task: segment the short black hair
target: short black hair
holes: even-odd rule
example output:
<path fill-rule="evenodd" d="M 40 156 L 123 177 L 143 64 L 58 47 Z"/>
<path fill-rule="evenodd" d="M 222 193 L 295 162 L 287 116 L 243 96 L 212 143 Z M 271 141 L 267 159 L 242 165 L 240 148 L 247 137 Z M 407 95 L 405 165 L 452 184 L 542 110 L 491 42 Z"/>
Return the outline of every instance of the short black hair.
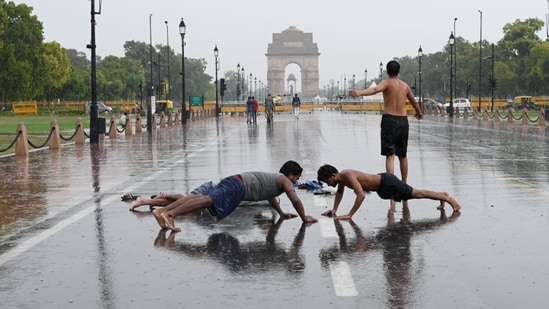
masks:
<path fill-rule="evenodd" d="M 396 76 L 399 74 L 400 70 L 400 65 L 396 60 L 392 60 L 388 62 L 386 66 L 387 74 L 390 76 Z"/>
<path fill-rule="evenodd" d="M 319 168 L 317 172 L 317 180 L 320 182 L 326 182 L 326 180 L 330 178 L 333 174 L 337 174 L 339 172 L 338 171 L 334 166 L 327 164 L 325 164 Z"/>
<path fill-rule="evenodd" d="M 297 162 L 290 160 L 286 162 L 285 162 L 280 169 L 279 173 L 285 174 L 283 175 L 288 176 L 291 174 L 296 175 L 301 175 L 303 171 L 303 169 Z"/>

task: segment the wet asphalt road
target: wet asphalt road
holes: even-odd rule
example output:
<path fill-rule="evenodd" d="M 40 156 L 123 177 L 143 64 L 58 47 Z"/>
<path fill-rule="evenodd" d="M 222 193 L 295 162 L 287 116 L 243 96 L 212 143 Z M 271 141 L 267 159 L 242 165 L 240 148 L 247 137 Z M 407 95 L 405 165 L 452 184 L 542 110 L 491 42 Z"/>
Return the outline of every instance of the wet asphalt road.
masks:
<path fill-rule="evenodd" d="M 280 220 L 267 205 L 243 206 L 223 221 L 215 222 L 202 211 L 175 220 L 182 232 L 175 234 L 161 230 L 147 209 L 129 213 L 129 204 L 119 201 L 124 192 L 147 195 L 163 192 L 188 192 L 203 182 L 250 170 L 276 171 L 288 159 L 296 160 L 305 168 L 301 181 L 316 179 L 316 169 L 324 163 L 376 173 L 384 170 L 384 158 L 380 156 L 379 133 L 380 115 L 317 111 L 302 114 L 298 121 L 288 114 L 275 116 L 275 123 L 269 127 L 261 116 L 257 126 L 246 126 L 245 118 L 227 116 L 190 122 L 184 130 L 179 126 L 159 130 L 153 137 L 147 134 L 119 137 L 115 140 L 106 139 L 99 147 L 67 145 L 59 151 L 44 150 L 31 153 L 28 160 L 0 157 L 2 172 L 0 211 L 0 308 L 433 308 L 546 308 L 548 302 L 549 272 L 549 194 L 548 139 L 545 128 L 459 120 L 449 124 L 445 119 L 430 117 L 419 122 L 410 117 L 409 182 L 413 187 L 451 192 L 462 203 L 462 215 L 437 211 L 435 200 L 410 200 L 407 205 L 397 204 L 395 213 L 388 212 L 390 203 L 371 193 L 351 221 L 336 221 L 319 215 L 332 206 L 333 196 L 317 196 L 306 190 L 297 190 L 308 212 L 320 221 L 307 227 L 298 219 Z M 338 213 L 349 211 L 355 195 L 347 190 Z M 294 212 L 286 196 L 281 196 L 283 210 Z"/>

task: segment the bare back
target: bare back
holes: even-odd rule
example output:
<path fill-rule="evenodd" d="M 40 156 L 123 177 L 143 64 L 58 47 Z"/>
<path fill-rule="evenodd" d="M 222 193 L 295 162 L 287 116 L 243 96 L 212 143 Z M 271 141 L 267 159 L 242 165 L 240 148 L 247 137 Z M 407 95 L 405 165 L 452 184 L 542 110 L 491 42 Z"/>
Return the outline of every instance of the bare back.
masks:
<path fill-rule="evenodd" d="M 393 76 L 386 80 L 382 81 L 378 87 L 379 87 L 383 94 L 384 102 L 384 109 L 383 113 L 392 115 L 401 116 L 406 116 L 407 114 L 405 105 L 407 100 L 411 102 L 415 103 L 415 99 L 412 93 L 410 87 L 406 83 L 402 81 L 397 77 Z"/>
<path fill-rule="evenodd" d="M 379 187 L 381 178 L 378 174 L 370 174 L 366 173 L 356 170 L 351 169 L 347 169 L 339 172 L 339 183 L 356 191 L 359 190 L 366 192 L 376 191 Z"/>

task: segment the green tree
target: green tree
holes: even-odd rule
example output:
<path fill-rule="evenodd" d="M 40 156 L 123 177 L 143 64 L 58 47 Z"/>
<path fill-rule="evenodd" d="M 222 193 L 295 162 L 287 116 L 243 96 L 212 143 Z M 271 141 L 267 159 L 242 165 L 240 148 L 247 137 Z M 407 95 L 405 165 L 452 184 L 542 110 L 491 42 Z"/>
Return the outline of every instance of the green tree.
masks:
<path fill-rule="evenodd" d="M 43 92 L 42 84 L 39 73 L 41 72 L 43 63 L 43 26 L 36 16 L 31 16 L 32 8 L 24 4 L 17 5 L 11 2 L 0 1 L 0 43 L 2 47 L 0 50 L 0 83 L 0 96 L 5 100 L 22 100 L 31 99 Z"/>
<path fill-rule="evenodd" d="M 48 95 L 46 100 L 50 101 L 50 89 L 57 93 L 68 80 L 70 76 L 71 66 L 70 61 L 66 52 L 57 42 L 51 42 L 47 43 L 44 43 L 44 52 L 42 55 L 43 59 L 39 74 L 43 77 L 35 81 L 43 83 L 43 90 L 45 86 L 45 91 Z"/>

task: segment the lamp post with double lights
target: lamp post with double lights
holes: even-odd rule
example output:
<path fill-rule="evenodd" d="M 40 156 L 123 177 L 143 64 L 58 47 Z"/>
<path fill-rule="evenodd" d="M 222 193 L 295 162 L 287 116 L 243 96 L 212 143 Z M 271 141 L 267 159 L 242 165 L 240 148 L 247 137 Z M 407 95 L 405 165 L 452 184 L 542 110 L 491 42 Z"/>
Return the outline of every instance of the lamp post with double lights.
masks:
<path fill-rule="evenodd" d="M 166 28 L 167 44 L 167 85 L 165 88 L 165 96 L 167 101 L 170 100 L 170 89 L 171 85 L 170 72 L 170 60 L 169 56 L 170 52 L 169 38 L 168 21 L 165 21 Z"/>
<path fill-rule="evenodd" d="M 491 56 L 487 56 L 482 58 L 482 60 L 487 60 L 491 59 L 491 73 L 489 76 L 489 88 L 491 91 L 491 110 L 493 113 L 494 103 L 494 93 L 497 87 L 497 80 L 494 75 L 494 58 L 495 60 L 494 53 L 494 44 L 492 44 L 491 47 Z"/>
<path fill-rule="evenodd" d="M 218 86 L 219 88 L 218 81 L 218 59 L 219 51 L 217 46 L 216 44 L 214 48 L 215 68 L 215 85 L 216 93 L 215 95 L 216 99 L 215 103 L 216 101 L 215 109 L 216 117 L 219 117 L 219 108 L 218 95 L 219 91 Z"/>
<path fill-rule="evenodd" d="M 422 97 L 422 61 L 423 51 L 421 47 L 421 45 L 418 50 L 419 72 L 418 70 L 419 82 L 419 93 L 418 91 L 419 99 L 419 104 L 422 110 L 423 110 Z"/>
<path fill-rule="evenodd" d="M 249 74 L 248 87 L 248 96 L 251 97 L 252 95 L 252 81 L 253 81 L 252 77 L 252 73 Z"/>
<path fill-rule="evenodd" d="M 240 67 L 241 69 L 239 62 L 237 65 L 237 85 L 236 96 L 236 100 L 237 102 L 240 98 Z"/>
<path fill-rule="evenodd" d="M 154 93 L 153 70 L 153 60 L 152 33 L 152 14 L 149 15 L 150 40 L 149 45 L 150 79 L 150 84 L 148 88 L 149 92 L 148 96 L 147 113 L 147 132 L 152 132 L 152 108 L 153 100 L 155 100 Z"/>
<path fill-rule="evenodd" d="M 100 14 L 100 10 L 96 13 L 95 6 L 95 1 L 91 0 L 91 42 L 87 46 L 87 48 L 91 49 L 91 95 L 90 118 L 90 144 L 95 144 L 99 143 L 99 122 L 97 101 L 97 97 L 96 66 L 96 56 L 95 33 L 95 15 Z"/>
<path fill-rule="evenodd" d="M 245 70 L 243 66 L 241 70 L 242 71 L 241 76 L 241 91 L 240 91 L 242 96 L 242 100 L 246 99 L 245 98 L 245 94 L 244 90 L 245 84 L 244 82 L 245 78 Z"/>
<path fill-rule="evenodd" d="M 453 67 L 453 60 L 454 48 L 455 38 L 453 33 L 452 31 L 448 42 L 450 46 L 450 98 L 449 109 L 448 113 L 450 118 L 453 118 L 454 114 L 453 103 L 453 80 L 454 76 Z"/>
<path fill-rule="evenodd" d="M 480 112 L 481 108 L 481 96 L 482 92 L 481 91 L 481 86 L 482 66 L 482 18 L 483 12 L 480 10 L 477 11 L 480 13 L 480 31 L 479 50 L 479 67 L 478 86 L 478 112 Z"/>
<path fill-rule="evenodd" d="M 181 37 L 182 47 L 182 55 L 181 59 L 182 67 L 181 73 L 182 79 L 182 108 L 181 123 L 183 124 L 186 122 L 187 116 L 186 106 L 185 79 L 184 50 L 185 44 L 184 38 L 186 33 L 186 26 L 182 17 L 181 20 L 179 24 L 179 32 Z"/>
<path fill-rule="evenodd" d="M 457 97 L 456 93 L 457 91 L 457 46 L 457 42 L 455 39 L 454 50 L 453 63 L 454 67 L 453 72 L 454 72 L 454 76 L 453 93 L 454 97 Z M 458 19 L 457 17 L 454 18 L 453 29 L 454 37 L 457 38 L 456 29 L 456 23 Z"/>
<path fill-rule="evenodd" d="M 380 61 L 379 68 L 380 72 L 379 77 L 379 81 L 381 84 L 382 79 L 383 65 L 382 61 L 381 63 Z"/>

